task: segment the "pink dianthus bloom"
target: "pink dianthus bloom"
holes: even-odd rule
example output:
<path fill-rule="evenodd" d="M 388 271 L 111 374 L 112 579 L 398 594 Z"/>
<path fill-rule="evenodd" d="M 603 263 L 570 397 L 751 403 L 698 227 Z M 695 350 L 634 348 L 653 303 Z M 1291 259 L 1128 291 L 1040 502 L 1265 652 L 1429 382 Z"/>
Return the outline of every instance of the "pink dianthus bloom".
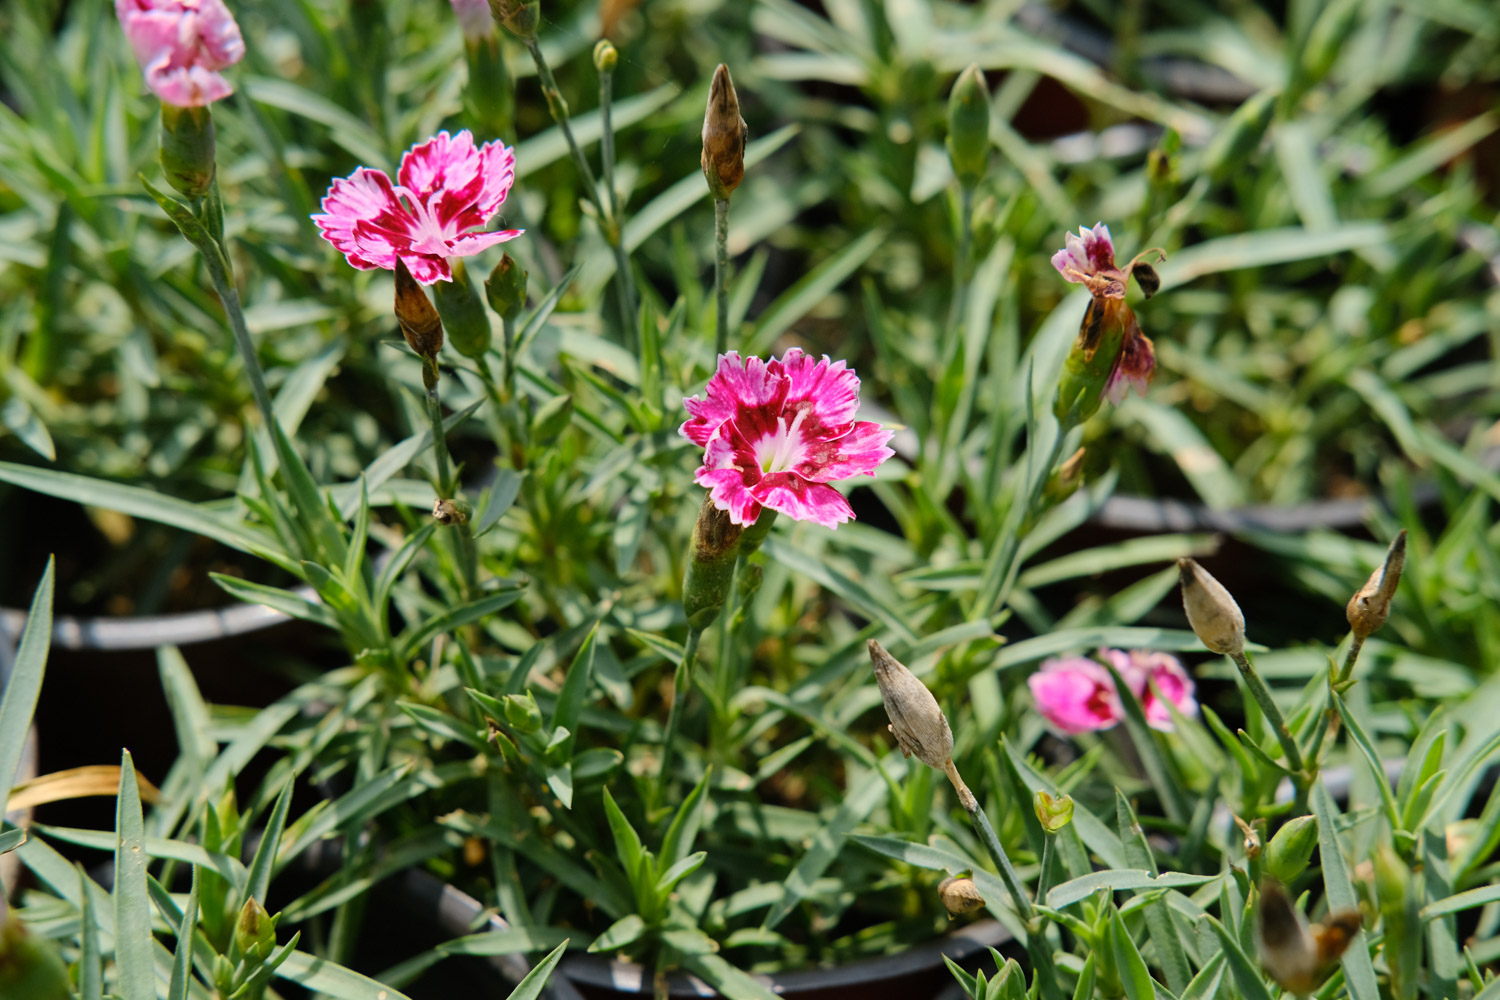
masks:
<path fill-rule="evenodd" d="M 1065 234 L 1065 247 L 1052 256 L 1051 263 L 1067 281 L 1092 285 L 1086 278 L 1101 277 L 1111 280 L 1111 285 L 1096 292 L 1115 298 L 1123 298 L 1125 293 L 1124 279 L 1127 275 L 1116 268 L 1112 240 L 1108 227 L 1101 220 L 1091 230 L 1081 226 L 1077 235 L 1070 232 Z"/>
<path fill-rule="evenodd" d="M 798 520 L 810 520 L 832 528 L 855 517 L 846 499 L 828 482 L 871 473 L 895 452 L 886 446 L 893 433 L 873 422 L 856 420 L 859 380 L 843 361 L 815 360 L 793 347 L 780 359 L 741 358 L 736 351 L 723 355 L 702 399 L 695 396 L 683 401 L 691 417 L 678 432 L 706 451 L 695 482 L 709 489 L 716 508 L 728 512 L 734 525 L 754 524 L 764 506 Z"/>
<path fill-rule="evenodd" d="M 1123 709 L 1111 675 L 1105 667 L 1086 656 L 1048 659 L 1039 670 L 1028 678 L 1028 684 L 1039 711 L 1047 721 L 1065 733 L 1072 734 L 1108 729 L 1123 719 Z"/>
<path fill-rule="evenodd" d="M 504 202 L 514 180 L 514 152 L 498 140 L 476 149 L 471 132 L 464 130 L 451 137 L 446 130 L 404 153 L 395 184 L 382 170 L 361 167 L 348 177 L 335 180 L 321 204 L 324 214 L 312 216 L 325 238 L 344 254 L 351 265 L 362 270 L 377 268 L 394 270 L 398 256 L 418 281 L 424 284 L 453 279 L 449 258 L 468 256 L 521 235 L 524 230 L 469 232 L 486 224 Z"/>
<path fill-rule="evenodd" d="M 115 0 L 117 17 L 143 71 L 147 86 L 164 102 L 181 107 L 203 107 L 230 95 L 234 89 L 219 71 L 242 60 L 246 48 L 239 28 L 223 0 Z"/>
<path fill-rule="evenodd" d="M 1165 731 L 1173 730 L 1173 722 L 1168 703 L 1184 716 L 1194 716 L 1197 711 L 1194 682 L 1177 658 L 1167 653 L 1147 650 L 1133 650 L 1128 653 L 1114 649 L 1101 649 L 1098 653 L 1099 659 L 1108 661 L 1125 680 L 1127 685 L 1141 702 L 1148 723 L 1154 728 Z"/>
<path fill-rule="evenodd" d="M 465 39 L 488 38 L 495 30 L 493 18 L 487 0 L 450 0 Z"/>

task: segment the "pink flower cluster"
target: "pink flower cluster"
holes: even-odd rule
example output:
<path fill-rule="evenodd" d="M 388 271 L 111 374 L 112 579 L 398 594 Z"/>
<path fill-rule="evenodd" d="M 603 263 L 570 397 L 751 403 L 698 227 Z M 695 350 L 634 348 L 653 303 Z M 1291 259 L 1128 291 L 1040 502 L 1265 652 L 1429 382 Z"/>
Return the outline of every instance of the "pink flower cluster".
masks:
<path fill-rule="evenodd" d="M 341 251 L 352 266 L 364 270 L 376 268 L 394 270 L 398 256 L 417 280 L 424 284 L 453 279 L 449 258 L 468 256 L 521 235 L 523 230 L 471 231 L 486 225 L 504 202 L 514 181 L 514 151 L 497 140 L 476 148 L 471 132 L 464 130 L 451 137 L 446 130 L 404 153 L 395 184 L 382 170 L 360 167 L 349 177 L 335 180 L 321 203 L 323 214 L 312 217 L 324 238 Z"/>
<path fill-rule="evenodd" d="M 810 520 L 832 528 L 855 517 L 846 499 L 828 482 L 871 473 L 895 452 L 885 446 L 894 433 L 873 422 L 857 420 L 859 380 L 843 361 L 815 360 L 794 347 L 779 359 L 741 358 L 736 351 L 723 355 L 702 399 L 695 396 L 683 402 L 692 417 L 679 428 L 683 437 L 706 449 L 695 482 L 709 489 L 716 508 L 727 511 L 733 524 L 754 524 L 764 506 L 798 520 Z"/>
<path fill-rule="evenodd" d="M 1052 256 L 1051 263 L 1067 282 L 1085 284 L 1094 296 L 1093 308 L 1100 311 L 1101 321 L 1106 324 L 1124 324 L 1125 332 L 1122 349 L 1104 389 L 1104 397 L 1117 406 L 1132 387 L 1144 398 L 1154 373 L 1155 359 L 1152 341 L 1142 332 L 1133 312 L 1124 301 L 1135 260 L 1122 269 L 1116 265 L 1114 248 L 1108 227 L 1100 221 L 1091 229 L 1080 227 L 1078 234 L 1065 234 L 1065 247 Z"/>
<path fill-rule="evenodd" d="M 1074 734 L 1111 728 L 1125 717 L 1121 700 L 1110 673 L 1099 661 L 1110 663 L 1141 702 L 1148 723 L 1158 730 L 1171 731 L 1173 724 L 1169 703 L 1184 717 L 1197 713 L 1193 681 L 1175 656 L 1157 651 L 1100 649 L 1097 660 L 1079 656 L 1046 660 L 1039 671 L 1028 678 L 1028 684 L 1039 711 L 1050 723 L 1065 733 Z"/>
<path fill-rule="evenodd" d="M 222 0 L 115 0 L 116 14 L 145 76 L 148 87 L 165 103 L 183 107 L 202 107 L 228 96 L 234 90 L 219 71 L 242 60 L 246 48 L 238 25 Z"/>

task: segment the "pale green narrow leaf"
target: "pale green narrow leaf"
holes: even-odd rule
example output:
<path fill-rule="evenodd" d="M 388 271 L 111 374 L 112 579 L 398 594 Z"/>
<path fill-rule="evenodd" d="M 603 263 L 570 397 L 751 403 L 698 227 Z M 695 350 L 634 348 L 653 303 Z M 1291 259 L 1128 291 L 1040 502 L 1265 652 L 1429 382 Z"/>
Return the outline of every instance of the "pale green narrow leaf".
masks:
<path fill-rule="evenodd" d="M 1223 945 L 1222 955 L 1226 958 L 1235 982 L 1245 1000 L 1272 1000 L 1272 995 L 1254 964 L 1244 951 L 1237 936 L 1226 928 L 1217 918 L 1206 914 L 1201 918 L 1208 922 Z"/>
<path fill-rule="evenodd" d="M 1142 891 L 1194 887 L 1215 881 L 1222 876 L 1216 875 L 1197 875 L 1169 872 L 1154 877 L 1149 871 L 1133 869 L 1116 869 L 1092 873 L 1060 884 L 1047 892 L 1047 905 L 1053 909 L 1060 909 L 1088 898 L 1103 889 Z M 1075 821 L 1079 807 L 1075 806 Z"/>
<path fill-rule="evenodd" d="M 1155 1000 L 1156 990 L 1148 969 L 1118 910 L 1114 910 L 1110 916 L 1109 938 L 1116 966 L 1128 1000 Z"/>
<path fill-rule="evenodd" d="M 841 805 L 825 826 L 821 827 L 808 849 L 783 884 L 783 895 L 771 908 L 761 925 L 766 930 L 773 930 L 811 889 L 813 884 L 827 869 L 842 849 L 850 831 L 865 819 L 884 799 L 889 781 L 899 782 L 906 772 L 906 762 L 902 760 L 891 761 L 885 775 L 879 770 L 887 764 L 883 761 L 863 776 L 846 792 Z"/>
<path fill-rule="evenodd" d="M 647 926 L 643 918 L 638 914 L 630 914 L 611 925 L 589 946 L 588 951 L 593 953 L 614 951 L 634 943 L 646 932 Z"/>
<path fill-rule="evenodd" d="M 92 895 L 88 890 L 88 881 L 81 865 L 76 865 L 80 889 L 79 893 L 81 922 L 81 952 L 79 960 L 79 1000 L 103 1000 L 103 962 L 99 937 L 99 931 Z"/>
<path fill-rule="evenodd" d="M 277 969 L 276 976 L 301 985 L 311 992 L 321 993 L 333 1000 L 373 1000 L 379 996 L 387 1000 L 411 1000 L 405 994 L 333 962 L 299 951 L 292 951 Z"/>
<path fill-rule="evenodd" d="M 424 621 L 402 637 L 400 657 L 403 661 L 417 655 L 422 646 L 438 635 L 478 621 L 509 606 L 521 598 L 522 592 L 518 587 L 500 591 L 461 605 Z"/>
<path fill-rule="evenodd" d="M 56 461 L 55 445 L 45 425 L 20 395 L 12 395 L 0 409 L 0 422 L 10 429 L 28 448 L 50 461 Z"/>
<path fill-rule="evenodd" d="M 217 744 L 211 734 L 209 711 L 190 669 L 176 646 L 164 646 L 157 649 L 158 669 L 163 689 L 174 724 L 180 753 L 186 758 L 206 766 L 217 752 Z"/>
<path fill-rule="evenodd" d="M 1327 900 L 1331 910 L 1358 909 L 1359 898 L 1350 878 L 1348 868 L 1338 839 L 1337 812 L 1323 782 L 1319 780 L 1313 789 L 1312 806 L 1317 819 L 1320 854 Z M 1379 1000 L 1380 994 L 1365 935 L 1362 930 L 1345 951 L 1341 959 L 1351 1000 Z"/>
<path fill-rule="evenodd" d="M 563 727 L 575 734 L 582 716 L 593 674 L 599 625 L 597 621 L 590 629 L 569 667 L 558 697 L 552 720 L 554 727 Z"/>
<path fill-rule="evenodd" d="M 274 862 L 285 827 L 294 782 L 289 779 L 285 783 L 276 800 L 249 869 L 244 889 L 239 900 L 239 910 L 252 898 L 265 907 Z"/>
<path fill-rule="evenodd" d="M 499 469 L 495 480 L 486 493 L 483 506 L 474 524 L 473 533 L 476 538 L 481 537 L 497 524 L 501 516 L 512 507 L 517 496 L 524 476 L 511 469 Z"/>
<path fill-rule="evenodd" d="M 712 985 L 728 1000 L 780 1000 L 779 995 L 763 983 L 733 965 L 718 954 L 684 954 L 683 961 L 686 966 Z"/>
<path fill-rule="evenodd" d="M 506 1000 L 536 1000 L 568 945 L 568 941 L 564 940 L 528 973 L 511 993 Z"/>
<path fill-rule="evenodd" d="M 54 560 L 50 556 L 43 576 L 35 591 L 11 673 L 0 704 L 0 817 L 5 814 L 5 806 L 18 769 L 42 684 L 51 640 L 54 578 Z"/>
<path fill-rule="evenodd" d="M 144 833 L 141 805 L 133 760 L 128 750 L 123 752 L 117 806 L 114 892 L 115 926 L 115 959 L 118 972 L 117 991 L 123 1000 L 154 1000 L 156 995 L 151 930 L 151 902 L 146 883 L 147 856 L 143 845 Z"/>
<path fill-rule="evenodd" d="M 880 247 L 886 243 L 888 232 L 877 228 L 864 234 L 812 269 L 772 303 L 757 319 L 747 347 L 748 353 L 764 354 L 782 333 L 808 313 L 848 278 Z"/>
<path fill-rule="evenodd" d="M 168 991 L 168 1000 L 186 1000 L 191 971 L 194 936 L 196 932 L 199 901 L 199 871 L 195 865 L 192 870 L 190 894 L 179 928 Z"/>

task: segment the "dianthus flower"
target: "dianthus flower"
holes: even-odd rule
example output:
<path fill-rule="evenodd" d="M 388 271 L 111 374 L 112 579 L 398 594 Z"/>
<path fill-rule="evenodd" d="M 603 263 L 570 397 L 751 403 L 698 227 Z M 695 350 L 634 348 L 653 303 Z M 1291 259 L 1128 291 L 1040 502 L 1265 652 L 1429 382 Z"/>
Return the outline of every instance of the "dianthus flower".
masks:
<path fill-rule="evenodd" d="M 239 28 L 223 0 L 115 0 L 116 14 L 151 89 L 163 102 L 180 107 L 203 107 L 230 95 L 234 89 L 219 71 L 242 60 L 246 48 Z"/>
<path fill-rule="evenodd" d="M 398 255 L 418 281 L 424 284 L 453 280 L 449 258 L 469 256 L 522 235 L 522 230 L 470 232 L 485 225 L 503 204 L 514 180 L 514 151 L 497 140 L 476 149 L 471 132 L 464 130 L 451 137 L 446 130 L 404 153 L 395 184 L 382 170 L 360 167 L 349 177 L 335 180 L 321 204 L 324 214 L 312 216 L 323 234 L 357 269 L 394 269 Z"/>
<path fill-rule="evenodd" d="M 1039 711 L 1045 719 L 1064 733 L 1073 734 L 1109 729 L 1123 719 L 1123 709 L 1112 676 L 1101 664 L 1083 656 L 1047 659 L 1038 671 L 1028 678 L 1028 684 Z"/>
<path fill-rule="evenodd" d="M 1093 297 L 1084 318 L 1075 350 L 1082 352 L 1089 361 L 1108 331 L 1117 327 L 1123 330 L 1121 348 L 1111 364 L 1102 396 L 1115 404 L 1120 403 L 1131 387 L 1144 397 L 1154 372 L 1155 361 L 1152 341 L 1143 334 L 1132 310 L 1124 301 L 1127 283 L 1133 275 L 1147 296 L 1154 294 L 1159 280 L 1149 264 L 1142 263 L 1142 258 L 1154 254 L 1160 256 L 1160 250 L 1150 250 L 1138 255 L 1123 270 L 1116 265 L 1112 240 L 1108 227 L 1100 221 L 1091 229 L 1081 227 L 1078 234 L 1066 233 L 1064 248 L 1053 255 L 1050 261 L 1065 280 L 1086 285 Z"/>
<path fill-rule="evenodd" d="M 846 499 L 828 482 L 871 473 L 895 452 L 885 446 L 893 433 L 870 421 L 856 421 L 859 380 L 843 361 L 815 360 L 793 347 L 780 359 L 741 358 L 736 351 L 721 356 L 703 397 L 683 400 L 691 418 L 680 427 L 680 434 L 706 450 L 695 481 L 709 490 L 714 505 L 738 525 L 754 524 L 764 506 L 798 520 L 810 520 L 832 528 L 855 517 Z"/>
<path fill-rule="evenodd" d="M 1154 728 L 1165 731 L 1174 729 L 1169 704 L 1184 716 L 1196 715 L 1197 705 L 1194 696 L 1195 684 L 1176 656 L 1163 652 L 1147 650 L 1133 650 L 1128 653 L 1115 649 L 1100 649 L 1097 657 L 1112 664 L 1141 702 L 1147 722 Z"/>

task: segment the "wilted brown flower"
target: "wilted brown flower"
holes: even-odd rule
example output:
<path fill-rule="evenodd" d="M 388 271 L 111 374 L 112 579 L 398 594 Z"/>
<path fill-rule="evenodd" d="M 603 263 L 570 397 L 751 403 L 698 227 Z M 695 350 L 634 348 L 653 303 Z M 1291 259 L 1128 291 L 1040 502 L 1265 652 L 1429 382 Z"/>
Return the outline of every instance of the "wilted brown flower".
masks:
<path fill-rule="evenodd" d="M 948 877 L 941 881 L 938 887 L 939 895 L 951 918 L 975 911 L 984 906 L 986 902 L 978 890 L 972 879 Z"/>
<path fill-rule="evenodd" d="M 1387 620 L 1391 601 L 1397 588 L 1404 565 L 1406 546 L 1406 532 L 1403 528 L 1392 542 L 1381 566 L 1372 573 L 1367 582 L 1350 600 L 1346 609 L 1346 617 L 1355 635 L 1362 640 L 1380 628 Z"/>

